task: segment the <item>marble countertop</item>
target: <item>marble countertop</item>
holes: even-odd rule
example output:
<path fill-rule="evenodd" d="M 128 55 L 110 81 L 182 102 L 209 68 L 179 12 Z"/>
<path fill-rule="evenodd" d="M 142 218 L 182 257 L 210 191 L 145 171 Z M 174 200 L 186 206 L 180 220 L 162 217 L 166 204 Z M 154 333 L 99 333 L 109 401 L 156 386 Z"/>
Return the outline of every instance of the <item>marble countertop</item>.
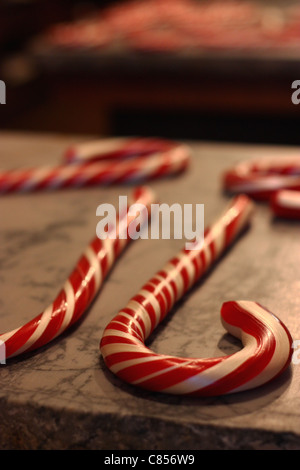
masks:
<path fill-rule="evenodd" d="M 137 240 L 132 243 L 116 264 L 92 305 L 78 324 L 48 345 L 32 353 L 9 360 L 0 367 L 0 449 L 169 449 L 185 450 L 196 449 L 300 449 L 300 366 L 295 360 L 287 371 L 275 381 L 258 389 L 225 397 L 195 398 L 178 397 L 143 391 L 122 382 L 106 369 L 98 348 L 103 330 L 109 321 L 156 271 L 183 246 L 181 240 Z M 266 306 L 281 318 L 288 327 L 294 339 L 300 339 L 299 306 L 300 224 L 273 219 L 266 205 L 258 204 L 252 226 L 198 287 L 192 290 L 158 328 L 150 339 L 149 346 L 157 352 L 198 357 L 229 354 L 239 349 L 240 345 L 224 332 L 220 320 L 220 307 L 225 300 L 252 299 Z M 1 333 L 17 327 L 44 310 L 54 299 L 86 245 L 95 235 L 97 221 L 96 208 L 102 202 L 117 203 L 118 195 L 128 195 L 131 188 L 117 186 L 110 188 L 88 188 L 1 197 L 0 260 L 1 295 L 0 299 Z M 175 179 L 157 180 L 150 184 L 164 203 L 201 203 L 205 204 L 205 222 L 208 226 L 228 204 L 228 198 L 220 190 L 220 176 L 223 170 L 239 160 L 255 156 L 297 153 L 297 149 L 227 144 L 192 143 L 193 158 L 190 170 Z M 80 139 L 73 136 L 7 133 L 0 134 L 1 163 L 3 168 L 58 163 L 64 149 Z"/>

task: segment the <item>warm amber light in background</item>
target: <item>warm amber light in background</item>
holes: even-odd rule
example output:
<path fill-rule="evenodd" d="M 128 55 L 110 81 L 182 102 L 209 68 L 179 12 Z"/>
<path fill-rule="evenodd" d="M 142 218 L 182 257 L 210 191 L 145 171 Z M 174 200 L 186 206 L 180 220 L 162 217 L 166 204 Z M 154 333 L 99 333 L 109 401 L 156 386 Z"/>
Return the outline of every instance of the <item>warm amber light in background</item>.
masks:
<path fill-rule="evenodd" d="M 1 108 L 1 128 L 103 135 L 128 135 L 137 134 L 209 140 L 293 144 L 299 144 L 299 108 L 292 98 L 292 83 L 298 79 L 300 46 L 300 8 L 297 1 L 275 1 L 230 0 L 223 2 L 219 0 L 136 0 L 83 2 L 78 0 L 52 1 L 48 0 L 1 1 L 0 12 L 1 50 L 0 77 L 7 84 L 7 105 Z"/>

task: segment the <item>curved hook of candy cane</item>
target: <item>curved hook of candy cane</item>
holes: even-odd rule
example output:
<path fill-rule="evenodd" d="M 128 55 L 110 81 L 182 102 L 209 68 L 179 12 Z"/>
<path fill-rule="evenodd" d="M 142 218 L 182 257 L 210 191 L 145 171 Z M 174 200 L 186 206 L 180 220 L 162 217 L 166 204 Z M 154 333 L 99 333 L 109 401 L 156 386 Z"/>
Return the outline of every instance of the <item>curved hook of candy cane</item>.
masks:
<path fill-rule="evenodd" d="M 59 188 L 78 187 L 97 185 L 128 184 L 143 182 L 156 178 L 179 173 L 187 168 L 191 153 L 189 147 L 183 144 L 157 139 L 144 138 L 136 139 L 131 138 L 123 139 L 104 139 L 77 145 L 69 148 L 65 153 L 63 164 L 53 167 L 46 167 L 0 171 L 0 193 L 25 192 Z"/>
<path fill-rule="evenodd" d="M 229 192 L 234 194 L 241 193 L 247 194 L 254 199 L 269 200 L 271 209 L 275 215 L 286 218 L 300 219 L 300 157 L 289 157 L 285 158 L 279 157 L 266 158 L 266 157 L 259 160 L 250 160 L 242 162 L 226 172 L 223 179 L 224 189 Z"/>
<path fill-rule="evenodd" d="M 143 223 L 149 216 L 152 203 L 156 200 L 153 191 L 146 187 L 142 187 L 134 189 L 126 211 L 117 217 L 116 235 L 102 239 L 96 237 L 90 242 L 78 261 L 73 270 L 55 299 L 43 312 L 25 324 L 13 330 L 0 335 L 0 339 L 5 345 L 6 359 L 42 347 L 64 332 L 72 325 L 79 320 L 95 298 L 111 268 L 131 240 L 128 234 L 130 226 L 138 215 L 139 223 Z M 141 204 L 147 209 L 139 214 L 130 214 L 129 209 L 133 203 Z M 119 237 L 119 229 L 122 224 L 122 238 Z M 128 237 L 123 235 L 126 228 Z"/>
<path fill-rule="evenodd" d="M 182 297 L 232 244 L 250 221 L 253 209 L 253 205 L 247 196 L 241 195 L 231 201 L 228 208 L 211 228 L 206 232 L 202 246 L 198 249 L 188 251 L 184 249 L 148 282 L 110 322 L 105 329 L 99 345 L 106 366 L 121 379 L 129 383 L 149 390 L 172 394 L 195 395 L 220 395 L 239 391 L 258 386 L 272 379 L 286 368 L 291 358 L 291 337 L 286 327 L 273 315 L 264 308 L 253 302 L 227 302 L 222 307 L 222 321 L 227 330 L 242 340 L 244 348 L 232 355 L 213 358 L 196 359 L 157 354 L 149 349 L 145 344 L 146 339 L 172 308 L 175 303 Z"/>

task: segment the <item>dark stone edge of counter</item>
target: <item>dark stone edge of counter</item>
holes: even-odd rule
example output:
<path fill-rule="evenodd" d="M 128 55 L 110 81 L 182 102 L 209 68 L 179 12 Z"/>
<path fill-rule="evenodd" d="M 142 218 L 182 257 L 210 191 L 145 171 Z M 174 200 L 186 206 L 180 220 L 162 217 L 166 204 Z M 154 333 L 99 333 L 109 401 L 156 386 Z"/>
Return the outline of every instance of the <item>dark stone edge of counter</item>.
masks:
<path fill-rule="evenodd" d="M 289 432 L 278 433 L 266 430 L 249 428 L 245 429 L 203 424 L 189 423 L 176 423 L 170 420 L 159 419 L 132 415 L 117 415 L 109 413 L 98 414 L 80 413 L 74 411 L 58 410 L 48 407 L 38 407 L 31 404 L 9 406 L 3 398 L 0 402 L 0 450 L 114 450 L 118 451 L 137 450 L 300 450 L 300 436 Z"/>

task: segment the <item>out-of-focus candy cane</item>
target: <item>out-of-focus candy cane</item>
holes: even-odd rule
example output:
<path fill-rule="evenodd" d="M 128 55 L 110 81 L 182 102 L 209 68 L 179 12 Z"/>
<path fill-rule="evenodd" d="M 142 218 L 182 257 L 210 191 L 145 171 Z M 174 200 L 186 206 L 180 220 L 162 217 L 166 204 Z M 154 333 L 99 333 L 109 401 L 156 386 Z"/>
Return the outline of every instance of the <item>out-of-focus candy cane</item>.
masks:
<path fill-rule="evenodd" d="M 19 169 L 6 171 L 0 171 L 0 193 L 25 192 L 52 189 L 98 185 L 127 184 L 145 182 L 153 179 L 178 173 L 186 169 L 190 159 L 190 150 L 188 146 L 162 139 L 148 138 L 116 138 L 114 139 L 103 139 L 70 147 L 65 153 L 63 163 L 57 166 Z"/>
<path fill-rule="evenodd" d="M 252 388 L 266 383 L 282 372 L 290 363 L 292 352 L 292 340 L 290 334 L 284 324 L 265 308 L 255 302 L 245 301 L 233 301 L 223 304 L 221 316 L 224 327 L 232 334 L 240 338 L 244 346 L 240 351 L 228 356 L 201 359 L 177 357 L 155 353 L 145 345 L 145 341 L 176 303 L 201 277 L 236 239 L 249 223 L 253 207 L 251 201 L 247 196 L 241 195 L 233 199 L 226 210 L 211 228 L 206 231 L 203 244 L 195 250 L 183 250 L 149 281 L 110 322 L 105 329 L 100 344 L 101 353 L 108 368 L 119 377 L 130 384 L 150 390 L 166 393 L 190 395 L 220 395 Z"/>
<path fill-rule="evenodd" d="M 300 157 L 274 158 L 266 158 L 245 161 L 240 163 L 233 168 L 225 172 L 223 182 L 224 189 L 232 194 L 242 193 L 247 194 L 254 199 L 269 200 L 272 211 L 277 215 L 281 217 L 288 218 L 300 219 Z"/>

